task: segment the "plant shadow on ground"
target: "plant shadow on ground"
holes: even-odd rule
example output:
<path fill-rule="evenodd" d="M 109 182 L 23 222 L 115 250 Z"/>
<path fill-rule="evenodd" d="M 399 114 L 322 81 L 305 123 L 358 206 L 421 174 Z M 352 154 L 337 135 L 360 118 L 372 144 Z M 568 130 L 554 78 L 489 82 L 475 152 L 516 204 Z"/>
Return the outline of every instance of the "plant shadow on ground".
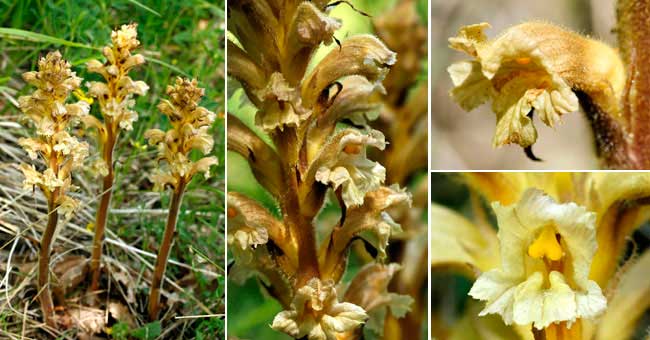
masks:
<path fill-rule="evenodd" d="M 57 48 L 71 63 L 73 70 L 86 81 L 98 79 L 96 75 L 88 73 L 84 64 L 91 59 L 103 59 L 99 48 L 109 43 L 111 30 L 130 22 L 138 23 L 139 52 L 145 56 L 147 63 L 131 73 L 132 78 L 145 81 L 150 87 L 149 94 L 137 99 L 135 109 L 140 115 L 132 130 L 123 132 L 116 148 L 116 180 L 103 257 L 102 300 L 101 316 L 107 322 L 95 336 L 118 339 L 179 339 L 184 338 L 211 339 L 224 337 L 224 321 L 222 317 L 204 317 L 176 319 L 177 315 L 203 315 L 224 313 L 224 194 L 224 122 L 223 117 L 224 69 L 224 1 L 148 1 L 0 0 L 0 266 L 2 275 L 0 285 L 0 338 L 80 338 L 89 333 L 76 327 L 49 334 L 41 328 L 40 310 L 36 300 L 35 267 L 39 239 L 45 223 L 46 202 L 39 191 L 22 190 L 22 176 L 16 165 L 30 160 L 17 144 L 18 138 L 32 134 L 16 104 L 18 97 L 31 93 L 34 87 L 25 86 L 20 74 L 35 69 L 39 57 Z M 148 177 L 157 166 L 154 149 L 146 146 L 143 134 L 149 128 L 169 129 L 169 123 L 156 108 L 168 85 L 178 76 L 197 78 L 206 93 L 202 105 L 219 115 L 213 129 L 215 144 L 213 153 L 221 162 L 209 180 L 197 175 L 189 187 L 182 206 L 163 293 L 164 306 L 160 322 L 150 322 L 145 315 L 151 269 L 164 228 L 170 193 L 154 193 Z M 81 188 L 73 195 L 83 203 L 80 211 L 69 221 L 59 220 L 59 234 L 53 248 L 52 268 L 56 269 L 89 258 L 95 209 L 98 202 L 99 181 L 89 172 L 73 174 L 73 181 Z M 71 325 L 96 311 L 83 307 L 83 299 L 89 280 L 65 282 L 65 308 L 76 313 L 78 320 L 70 320 Z M 98 157 L 94 136 L 77 129 L 78 134 L 92 145 L 88 162 Z M 90 114 L 99 115 L 98 108 L 94 104 Z"/>

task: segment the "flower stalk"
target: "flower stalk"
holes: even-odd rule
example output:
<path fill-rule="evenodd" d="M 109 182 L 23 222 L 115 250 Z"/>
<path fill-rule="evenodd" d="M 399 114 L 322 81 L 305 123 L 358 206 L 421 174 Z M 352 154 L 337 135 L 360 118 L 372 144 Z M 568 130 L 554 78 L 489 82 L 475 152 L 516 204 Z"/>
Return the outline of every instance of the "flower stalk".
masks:
<path fill-rule="evenodd" d="M 172 127 L 167 131 L 152 129 L 146 131 L 145 136 L 149 144 L 158 148 L 158 160 L 164 165 L 149 177 L 154 184 L 154 189 L 161 191 L 169 187 L 173 190 L 168 217 L 153 273 L 148 305 L 148 312 L 150 320 L 157 320 L 160 309 L 160 293 L 167 263 L 173 242 L 177 222 L 183 196 L 187 186 L 197 173 L 203 173 L 205 178 L 209 177 L 210 167 L 217 164 L 217 158 L 212 156 L 203 157 L 196 161 L 191 160 L 190 154 L 194 149 L 204 156 L 212 150 L 214 142 L 209 130 L 216 117 L 214 113 L 199 105 L 205 89 L 199 88 L 196 80 L 177 78 L 174 84 L 167 87 L 166 91 L 171 100 L 163 99 L 157 108 L 168 117 Z"/>
<path fill-rule="evenodd" d="M 371 158 L 380 162 L 386 169 L 386 183 L 412 187 L 413 205 L 399 210 L 393 209 L 391 213 L 404 231 L 401 237 L 391 240 L 390 258 L 400 262 L 401 266 L 388 288 L 389 292 L 410 296 L 413 302 L 411 312 L 399 317 L 391 313 L 386 316 L 384 328 L 374 330 L 379 337 L 411 339 L 419 337 L 423 323 L 426 323 L 426 295 L 422 294 L 427 284 L 427 255 L 428 251 L 427 234 L 427 221 L 423 217 L 429 204 L 427 180 L 419 177 L 427 171 L 427 149 L 420 147 L 428 142 L 427 99 L 428 88 L 427 82 L 418 79 L 422 73 L 422 62 L 427 57 L 427 26 L 417 13 L 415 0 L 401 0 L 391 9 L 372 19 L 376 34 L 399 56 L 397 61 L 382 83 L 386 90 L 387 96 L 374 98 L 379 101 L 378 118 L 371 122 L 371 126 L 385 134 L 388 145 L 384 151 L 371 153 Z"/>
<path fill-rule="evenodd" d="M 111 45 L 103 47 L 102 52 L 107 61 L 103 63 L 97 60 L 91 60 L 86 63 L 89 72 L 100 74 L 104 78 L 103 82 L 98 81 L 88 82 L 88 95 L 98 100 L 102 121 L 90 115 L 85 118 L 84 122 L 87 128 L 96 128 L 101 157 L 94 166 L 99 174 L 103 177 L 100 195 L 100 202 L 96 213 L 95 230 L 92 247 L 90 266 L 91 278 L 90 291 L 94 292 L 99 289 L 101 274 L 101 258 L 105 231 L 109 213 L 114 183 L 114 152 L 121 130 L 132 130 L 132 124 L 138 117 L 137 113 L 132 109 L 135 104 L 133 97 L 145 95 L 149 88 L 145 82 L 132 80 L 128 74 L 134 68 L 144 63 L 144 56 L 132 53 L 141 43 L 137 40 L 137 24 L 124 25 L 111 33 Z"/>
<path fill-rule="evenodd" d="M 62 59 L 60 52 L 54 51 L 39 60 L 38 71 L 23 73 L 24 80 L 37 88 L 31 95 L 19 97 L 19 107 L 36 127 L 36 136 L 31 138 L 20 138 L 19 143 L 26 151 L 32 160 L 41 159 L 46 168 L 41 172 L 33 166 L 22 164 L 21 169 L 25 178 L 23 184 L 25 189 L 32 189 L 38 185 L 48 201 L 48 221 L 41 238 L 39 253 L 37 287 L 44 320 L 49 327 L 56 328 L 56 321 L 54 317 L 54 308 L 50 285 L 50 254 L 60 215 L 70 218 L 79 204 L 76 200 L 67 195 L 68 191 L 76 189 L 72 184 L 72 171 L 82 166 L 85 158 L 88 154 L 88 144 L 79 141 L 69 133 L 70 128 L 89 113 L 89 103 L 83 102 L 65 104 L 70 93 L 78 88 L 82 80 L 71 71 L 69 63 Z"/>

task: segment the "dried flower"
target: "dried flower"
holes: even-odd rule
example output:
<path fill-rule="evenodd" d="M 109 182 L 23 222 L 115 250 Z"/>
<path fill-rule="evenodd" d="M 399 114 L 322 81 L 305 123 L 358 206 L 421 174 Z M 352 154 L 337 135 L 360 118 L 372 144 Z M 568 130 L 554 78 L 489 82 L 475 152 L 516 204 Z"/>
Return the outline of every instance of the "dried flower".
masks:
<path fill-rule="evenodd" d="M 371 35 L 355 35 L 344 40 L 308 71 L 313 53 L 321 46 L 338 41 L 333 35 L 342 24 L 327 13 L 335 5 L 320 1 L 300 1 L 269 5 L 263 1 L 229 2 L 229 30 L 236 39 L 228 42 L 228 72 L 231 77 L 240 82 L 251 103 L 257 108 L 255 122 L 271 139 L 271 146 L 234 115 L 228 117 L 228 147 L 247 159 L 258 182 L 268 190 L 279 205 L 281 219 L 277 219 L 264 207 L 241 194 L 229 193 L 229 241 L 238 273 L 253 273 L 261 278 L 285 310 L 276 316 L 272 327 L 298 338 L 306 336 L 310 339 L 337 339 L 359 331 L 359 327 L 368 318 L 363 308 L 337 299 L 334 285 L 340 282 L 347 263 L 348 251 L 353 240 L 360 238 L 376 249 L 378 261 L 385 261 L 385 249 L 391 236 L 400 230 L 387 211 L 392 207 L 410 203 L 410 196 L 398 188 L 384 187 L 385 167 L 365 157 L 369 148 L 384 149 L 386 144 L 383 134 L 368 127 L 368 121 L 377 117 L 369 110 L 376 110 L 385 91 L 381 83 L 396 60 L 396 54 L 387 48 L 382 41 Z M 329 190 L 343 212 L 340 221 L 324 237 L 322 244 L 316 245 L 315 221 Z M 343 120 L 354 122 L 355 126 L 336 130 Z"/>
<path fill-rule="evenodd" d="M 488 40 L 483 30 L 489 27 L 488 23 L 466 26 L 460 29 L 458 36 L 449 39 L 451 48 L 464 52 L 475 60 L 453 63 L 448 70 L 455 87 L 449 92 L 464 110 L 471 110 L 492 99 L 492 110 L 497 114 L 497 126 L 493 141 L 495 147 L 513 143 L 529 148 L 537 140 L 537 133 L 532 120 L 532 114 L 536 112 L 543 123 L 551 127 L 560 121 L 562 115 L 579 110 L 578 92 L 585 93 L 602 110 L 611 114 L 613 119 L 620 119 L 618 100 L 622 94 L 625 82 L 625 74 L 622 62 L 616 51 L 601 42 L 587 38 L 553 25 L 539 22 L 529 22 L 509 28 L 494 40 Z"/>
<path fill-rule="evenodd" d="M 214 113 L 200 106 L 199 103 L 205 91 L 198 87 L 196 80 L 177 78 L 175 85 L 167 87 L 167 93 L 172 100 L 163 99 L 158 106 L 159 110 L 169 118 L 172 128 L 166 132 L 156 129 L 150 129 L 144 133 L 150 144 L 158 147 L 159 159 L 167 164 L 167 168 L 150 177 L 156 189 L 161 190 L 167 186 L 176 187 L 180 180 L 187 184 L 196 173 L 200 172 L 209 177 L 209 168 L 218 162 L 216 157 L 212 156 L 205 157 L 195 162 L 189 158 L 190 151 L 197 150 L 203 154 L 209 153 L 212 149 L 214 141 L 209 132 L 209 128 L 216 117 Z"/>
<path fill-rule="evenodd" d="M 121 25 L 119 30 L 111 31 L 111 44 L 101 49 L 106 61 L 102 62 L 94 59 L 87 62 L 86 66 L 89 72 L 101 75 L 104 81 L 91 81 L 86 84 L 90 98 L 95 98 L 99 105 L 102 121 L 91 115 L 86 116 L 83 121 L 86 126 L 97 130 L 98 140 L 102 164 L 94 163 L 93 172 L 102 176 L 101 199 L 97 210 L 95 224 L 96 225 L 90 264 L 91 276 L 91 291 L 99 289 L 100 269 L 104 232 L 106 226 L 114 182 L 114 164 L 113 155 L 121 130 L 131 130 L 133 122 L 137 120 L 138 114 L 133 108 L 135 104 L 135 96 L 144 96 L 150 87 L 143 81 L 133 79 L 128 75 L 135 67 L 144 63 L 146 59 L 140 54 L 133 54 L 134 50 L 139 47 L 140 43 L 137 39 L 137 24 Z"/>
<path fill-rule="evenodd" d="M 323 282 L 317 278 L 313 278 L 304 286 L 297 290 L 290 309 L 283 311 L 276 315 L 271 326 L 272 328 L 288 334 L 295 338 L 301 338 L 306 336 L 310 340 L 336 340 L 339 333 L 343 333 L 353 330 L 363 323 L 368 317 L 365 311 L 360 307 L 351 303 L 339 302 L 333 280 Z"/>
<path fill-rule="evenodd" d="M 74 137 L 68 133 L 69 129 L 88 113 L 89 107 L 87 103 L 82 101 L 75 103 L 66 104 L 67 99 L 71 92 L 78 88 L 81 81 L 70 68 L 70 64 L 64 60 L 59 52 L 55 50 L 39 60 L 38 66 L 39 70 L 35 72 L 27 72 L 23 76 L 27 82 L 37 87 L 33 94 L 19 97 L 20 108 L 37 127 L 37 138 L 21 138 L 18 142 L 26 151 L 31 159 L 35 160 L 40 157 L 47 167 L 43 172 L 37 171 L 34 167 L 23 164 L 21 168 L 25 177 L 24 187 L 39 186 L 48 199 L 53 199 L 57 206 L 66 200 L 73 200 L 65 194 L 71 187 L 71 171 L 83 165 L 83 161 L 88 154 L 88 143 L 80 142 Z"/>

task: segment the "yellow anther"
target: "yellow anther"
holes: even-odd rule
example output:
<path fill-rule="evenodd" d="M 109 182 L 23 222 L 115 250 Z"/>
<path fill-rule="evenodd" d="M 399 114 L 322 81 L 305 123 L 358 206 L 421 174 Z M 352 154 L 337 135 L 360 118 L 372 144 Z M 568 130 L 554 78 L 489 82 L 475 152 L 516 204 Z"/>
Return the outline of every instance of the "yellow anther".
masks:
<path fill-rule="evenodd" d="M 529 246 L 528 251 L 529 256 L 535 258 L 540 259 L 544 257 L 552 261 L 557 261 L 562 258 L 563 254 L 562 248 L 557 239 L 554 229 L 548 227 L 544 228 L 542 232 L 533 243 Z"/>

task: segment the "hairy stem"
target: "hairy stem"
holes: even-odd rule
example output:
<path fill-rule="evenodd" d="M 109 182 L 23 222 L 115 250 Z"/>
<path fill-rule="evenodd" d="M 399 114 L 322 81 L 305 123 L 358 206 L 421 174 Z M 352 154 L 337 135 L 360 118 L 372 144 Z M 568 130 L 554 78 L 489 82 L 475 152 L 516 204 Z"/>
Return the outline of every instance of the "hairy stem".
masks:
<path fill-rule="evenodd" d="M 51 290 L 49 284 L 49 267 L 51 246 L 58 220 L 58 213 L 53 199 L 49 199 L 48 204 L 48 220 L 46 228 L 42 236 L 40 246 L 38 266 L 38 283 L 39 299 L 43 315 L 45 322 L 49 327 L 56 328 L 56 323 L 54 319 L 54 307 L 51 294 Z"/>
<path fill-rule="evenodd" d="M 162 242 L 160 246 L 155 265 L 149 299 L 148 310 L 150 320 L 156 320 L 158 316 L 159 310 L 160 293 L 162 282 L 175 233 L 175 229 L 182 200 L 186 185 L 185 181 L 181 178 L 172 195 L 167 222 L 165 228 Z"/>
<path fill-rule="evenodd" d="M 105 229 L 108 217 L 108 213 L 112 196 L 113 183 L 114 179 L 113 156 L 115 142 L 116 138 L 111 134 L 109 128 L 109 134 L 103 150 L 103 158 L 108 168 L 108 173 L 103 179 L 103 181 L 100 204 L 96 216 L 95 227 L 95 231 L 92 248 L 92 253 L 90 263 L 90 269 L 92 277 L 90 289 L 92 293 L 99 288 L 99 283 L 101 275 L 101 259 Z"/>
<path fill-rule="evenodd" d="M 625 129 L 614 119 L 603 110 L 584 92 L 576 91 L 576 94 L 590 124 L 594 135 L 597 156 L 602 160 L 603 164 L 606 168 L 621 169 L 633 168 L 627 149 L 627 143 Z"/>
<path fill-rule="evenodd" d="M 629 144 L 629 150 L 631 167 L 638 169 L 647 169 L 650 165 L 650 27 L 647 23 L 650 19 L 650 0 L 619 0 L 617 10 L 618 18 L 617 31 L 620 48 L 624 60 L 627 65 L 627 84 L 623 101 L 623 116 L 627 119 L 631 140 Z"/>

